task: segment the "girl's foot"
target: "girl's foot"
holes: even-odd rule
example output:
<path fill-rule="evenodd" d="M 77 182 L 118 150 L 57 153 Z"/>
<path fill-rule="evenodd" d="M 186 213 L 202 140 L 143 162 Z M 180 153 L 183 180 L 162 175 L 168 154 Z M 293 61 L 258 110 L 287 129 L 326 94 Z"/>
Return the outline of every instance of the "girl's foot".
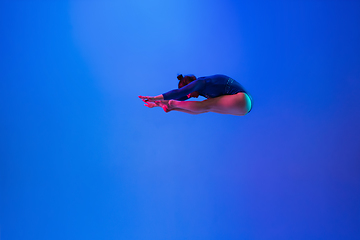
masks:
<path fill-rule="evenodd" d="M 150 108 L 157 107 L 158 107 L 158 105 L 152 102 L 148 102 L 145 104 L 144 105 Z"/>
<path fill-rule="evenodd" d="M 165 101 L 167 100 L 163 101 L 155 101 L 155 104 L 160 107 L 164 108 L 163 109 L 166 113 L 170 112 L 172 109 L 169 104 L 169 101 Z"/>

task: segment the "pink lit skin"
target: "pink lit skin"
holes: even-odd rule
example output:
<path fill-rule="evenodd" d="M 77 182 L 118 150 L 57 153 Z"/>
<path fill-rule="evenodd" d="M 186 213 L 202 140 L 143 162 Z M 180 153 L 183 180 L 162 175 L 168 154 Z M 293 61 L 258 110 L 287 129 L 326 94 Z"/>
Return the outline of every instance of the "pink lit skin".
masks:
<path fill-rule="evenodd" d="M 150 96 L 138 96 L 145 103 L 144 105 L 150 108 L 157 107 L 161 107 L 167 113 L 174 110 L 190 114 L 199 114 L 203 113 L 212 112 L 223 114 L 229 114 L 237 116 L 242 116 L 246 115 L 249 111 L 251 107 L 251 100 L 247 94 L 242 92 L 232 95 L 225 95 L 214 98 L 209 98 L 205 100 L 201 101 L 186 101 L 168 100 L 164 100 L 163 95 L 159 95 L 154 97 Z M 194 92 L 187 95 L 190 99 L 192 97 L 196 98 L 199 96 L 198 92 Z"/>
<path fill-rule="evenodd" d="M 157 107 L 162 107 L 165 112 L 169 112 L 173 110 L 175 110 L 175 108 L 171 106 L 171 103 L 175 100 L 164 100 L 162 95 L 159 95 L 154 97 L 148 96 L 139 96 L 140 100 L 141 98 L 143 102 L 145 102 L 144 106 L 146 106 L 150 108 Z M 200 93 L 196 91 L 187 95 L 188 98 L 198 98 L 200 94 L 198 94 Z M 195 113 L 191 111 L 187 111 L 186 109 L 176 109 L 176 110 L 192 114 L 196 114 Z"/>

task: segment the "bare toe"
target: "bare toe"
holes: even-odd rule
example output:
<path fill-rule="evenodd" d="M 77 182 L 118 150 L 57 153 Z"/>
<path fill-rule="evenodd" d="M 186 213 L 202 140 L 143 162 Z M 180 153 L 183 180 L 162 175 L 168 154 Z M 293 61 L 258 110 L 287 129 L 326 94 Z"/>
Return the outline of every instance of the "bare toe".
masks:
<path fill-rule="evenodd" d="M 154 103 L 148 103 L 150 102 L 147 103 L 144 105 L 150 108 L 156 107 L 158 106 Z"/>

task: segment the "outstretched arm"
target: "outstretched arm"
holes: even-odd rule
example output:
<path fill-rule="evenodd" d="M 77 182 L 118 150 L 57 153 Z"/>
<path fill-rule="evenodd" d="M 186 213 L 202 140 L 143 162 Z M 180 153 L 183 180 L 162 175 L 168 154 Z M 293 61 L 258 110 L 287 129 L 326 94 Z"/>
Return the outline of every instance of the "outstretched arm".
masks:
<path fill-rule="evenodd" d="M 145 102 L 152 102 L 164 100 L 163 95 L 159 95 L 154 97 L 148 96 L 139 96 L 139 98 L 140 98 Z M 174 100 L 182 101 L 184 101 L 190 98 L 187 96 L 182 97 Z"/>
<path fill-rule="evenodd" d="M 154 97 L 148 96 L 138 96 L 145 102 L 153 102 L 157 101 L 174 99 L 175 100 L 184 100 L 188 99 L 187 95 L 193 92 L 203 89 L 205 85 L 205 81 L 203 80 L 196 80 L 179 89 L 176 89 Z"/>
<path fill-rule="evenodd" d="M 205 81 L 203 80 L 196 80 L 179 89 L 177 89 L 164 93 L 163 96 L 164 100 L 172 100 L 170 99 L 179 100 L 184 100 L 188 99 L 187 95 L 196 91 L 198 91 L 204 88 L 205 86 Z"/>

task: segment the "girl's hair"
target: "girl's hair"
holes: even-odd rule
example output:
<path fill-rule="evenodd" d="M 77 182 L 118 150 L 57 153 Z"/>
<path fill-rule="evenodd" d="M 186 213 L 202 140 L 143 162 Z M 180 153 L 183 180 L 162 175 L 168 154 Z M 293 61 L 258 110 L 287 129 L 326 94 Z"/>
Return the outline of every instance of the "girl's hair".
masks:
<path fill-rule="evenodd" d="M 193 81 L 197 79 L 196 78 L 194 75 L 186 75 L 185 77 L 181 74 L 177 76 L 178 81 L 179 79 L 178 88 L 181 88 Z"/>

